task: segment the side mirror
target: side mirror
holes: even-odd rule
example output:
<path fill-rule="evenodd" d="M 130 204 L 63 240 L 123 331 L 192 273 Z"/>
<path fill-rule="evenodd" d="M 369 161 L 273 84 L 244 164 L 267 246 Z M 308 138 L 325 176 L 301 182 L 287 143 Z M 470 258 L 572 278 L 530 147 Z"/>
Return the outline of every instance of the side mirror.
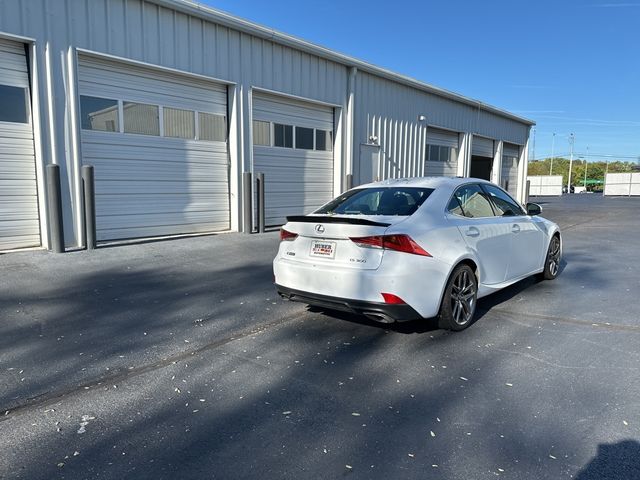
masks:
<path fill-rule="evenodd" d="M 542 211 L 542 209 L 539 204 L 533 203 L 528 203 L 526 204 L 527 214 L 531 216 L 540 215 Z"/>

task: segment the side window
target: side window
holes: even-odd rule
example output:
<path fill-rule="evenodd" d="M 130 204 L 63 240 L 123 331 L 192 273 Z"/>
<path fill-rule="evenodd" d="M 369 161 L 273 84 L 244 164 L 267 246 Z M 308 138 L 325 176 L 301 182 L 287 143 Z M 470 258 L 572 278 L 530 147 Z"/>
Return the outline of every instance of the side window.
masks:
<path fill-rule="evenodd" d="M 471 184 L 465 185 L 457 189 L 449 205 L 449 212 L 458 215 L 463 215 L 470 218 L 474 218 L 491 217 L 495 215 L 490 202 L 478 184 Z"/>
<path fill-rule="evenodd" d="M 463 211 L 459 200 L 457 196 L 455 195 L 454 195 L 451 200 L 448 206 L 448 211 L 453 214 L 461 216 L 465 215 L 464 211 Z"/>
<path fill-rule="evenodd" d="M 512 216 L 523 215 L 524 213 L 521 207 L 505 192 L 501 189 L 493 185 L 483 184 L 482 188 L 486 191 L 497 210 L 497 215 L 502 216 Z"/>

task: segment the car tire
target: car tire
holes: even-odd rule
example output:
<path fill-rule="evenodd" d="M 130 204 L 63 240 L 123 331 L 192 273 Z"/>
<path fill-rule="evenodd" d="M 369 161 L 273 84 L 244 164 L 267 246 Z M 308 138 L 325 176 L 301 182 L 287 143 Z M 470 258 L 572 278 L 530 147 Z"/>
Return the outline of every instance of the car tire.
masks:
<path fill-rule="evenodd" d="M 545 280 L 552 280 L 556 278 L 560 270 L 561 252 L 561 245 L 559 235 L 554 235 L 551 240 L 549 246 L 545 260 L 544 270 L 540 275 L 541 278 Z"/>
<path fill-rule="evenodd" d="M 478 283 L 474 272 L 471 267 L 465 264 L 461 264 L 454 269 L 450 277 L 444 292 L 443 298 L 438 316 L 438 325 L 440 328 L 454 331 L 460 331 L 466 328 L 473 323 L 477 300 Z"/>

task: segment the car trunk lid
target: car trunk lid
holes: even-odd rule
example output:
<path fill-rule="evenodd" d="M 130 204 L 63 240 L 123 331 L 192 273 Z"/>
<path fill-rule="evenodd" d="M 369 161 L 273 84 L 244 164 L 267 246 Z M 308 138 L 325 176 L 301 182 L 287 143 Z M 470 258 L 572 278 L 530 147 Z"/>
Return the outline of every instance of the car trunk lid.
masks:
<path fill-rule="evenodd" d="M 390 226 L 400 223 L 408 217 L 395 216 L 335 215 L 310 215 L 298 217 L 288 217 L 288 222 L 283 228 L 287 231 L 298 235 L 295 240 L 282 242 L 280 252 L 281 256 L 289 261 L 317 265 L 332 265 L 344 268 L 367 270 L 374 270 L 378 268 L 382 260 L 384 250 L 380 248 L 368 248 L 359 246 L 349 239 L 353 238 L 384 235 Z"/>

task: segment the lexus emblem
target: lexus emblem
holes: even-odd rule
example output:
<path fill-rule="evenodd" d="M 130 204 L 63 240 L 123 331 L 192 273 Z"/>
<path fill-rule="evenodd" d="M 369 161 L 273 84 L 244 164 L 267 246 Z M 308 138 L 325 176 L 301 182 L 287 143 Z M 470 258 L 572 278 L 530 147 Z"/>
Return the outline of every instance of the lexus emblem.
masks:
<path fill-rule="evenodd" d="M 316 234 L 317 233 L 324 233 L 325 231 L 325 229 L 323 225 L 321 224 L 317 224 L 315 227 Z"/>

